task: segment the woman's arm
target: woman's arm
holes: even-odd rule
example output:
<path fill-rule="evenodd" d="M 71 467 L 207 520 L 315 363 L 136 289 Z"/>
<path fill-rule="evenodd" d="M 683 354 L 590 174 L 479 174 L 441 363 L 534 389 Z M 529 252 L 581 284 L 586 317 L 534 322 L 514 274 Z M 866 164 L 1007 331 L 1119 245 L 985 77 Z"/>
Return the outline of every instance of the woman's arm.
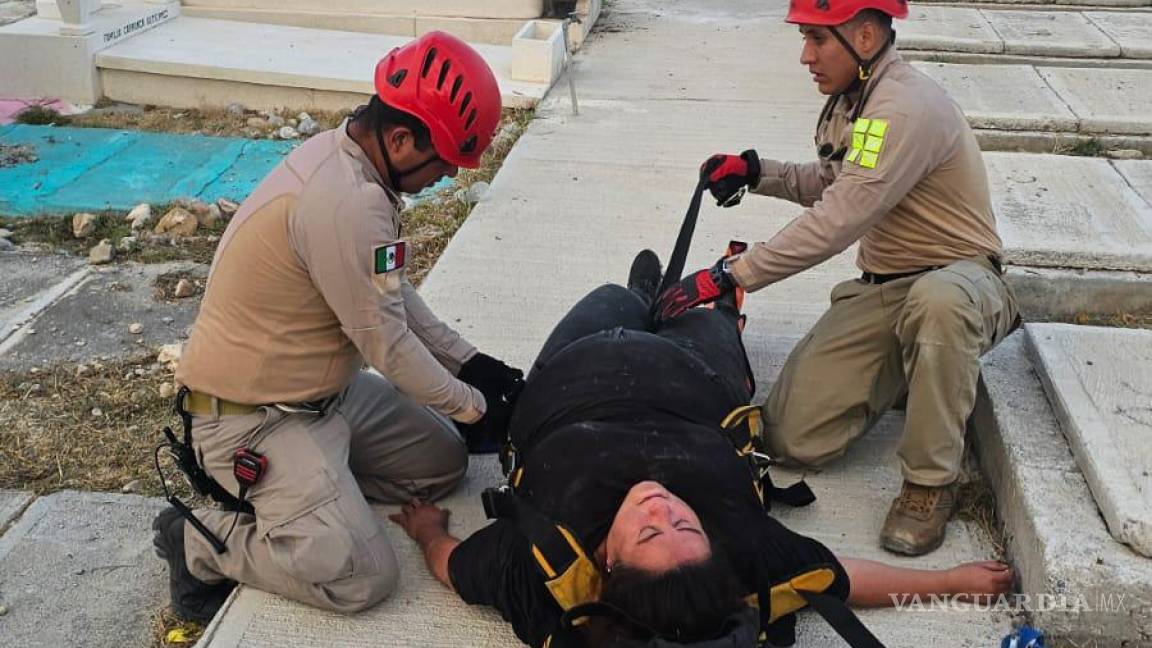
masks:
<path fill-rule="evenodd" d="M 965 563 L 950 569 L 938 570 L 911 569 L 892 566 L 869 560 L 842 557 L 840 561 L 849 577 L 850 589 L 848 604 L 858 607 L 886 607 L 894 605 L 896 599 L 905 595 L 927 597 L 933 595 L 996 595 L 1008 592 L 1013 580 L 1013 571 L 1008 565 L 995 561 Z"/>
<path fill-rule="evenodd" d="M 400 513 L 389 515 L 389 519 L 401 526 L 405 531 L 421 548 L 428 568 L 435 578 L 449 588 L 454 589 L 449 574 L 449 560 L 454 549 L 460 544 L 460 540 L 448 532 L 448 521 L 451 511 L 417 501 L 402 506 Z"/>

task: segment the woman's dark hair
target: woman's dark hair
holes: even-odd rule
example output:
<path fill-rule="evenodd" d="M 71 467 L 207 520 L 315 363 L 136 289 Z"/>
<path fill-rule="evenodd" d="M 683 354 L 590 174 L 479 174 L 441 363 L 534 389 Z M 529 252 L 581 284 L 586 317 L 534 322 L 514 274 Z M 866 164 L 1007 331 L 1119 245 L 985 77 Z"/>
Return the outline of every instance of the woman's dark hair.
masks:
<path fill-rule="evenodd" d="M 420 120 L 409 113 L 397 109 L 383 102 L 377 95 L 373 95 L 367 105 L 362 105 L 355 110 L 351 116 L 352 120 L 359 122 L 372 131 L 393 127 L 404 127 L 413 133 L 416 148 L 421 151 L 426 151 L 431 144 L 431 134 L 427 126 Z"/>
<path fill-rule="evenodd" d="M 653 573 L 619 564 L 615 566 L 603 585 L 600 601 L 612 605 L 661 636 L 682 642 L 697 641 L 713 638 L 721 629 L 725 620 L 746 606 L 740 584 L 732 565 L 714 545 L 712 555 L 703 562 L 685 565 L 660 573 Z"/>

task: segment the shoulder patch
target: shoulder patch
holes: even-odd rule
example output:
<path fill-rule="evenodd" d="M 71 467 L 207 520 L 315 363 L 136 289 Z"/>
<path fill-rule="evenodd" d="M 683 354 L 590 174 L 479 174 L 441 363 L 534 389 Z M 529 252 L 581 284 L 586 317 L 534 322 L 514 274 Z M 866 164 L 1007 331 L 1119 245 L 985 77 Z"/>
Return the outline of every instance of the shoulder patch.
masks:
<path fill-rule="evenodd" d="M 888 120 L 878 119 L 858 118 L 853 125 L 852 142 L 852 147 L 845 159 L 862 167 L 872 169 L 876 167 L 883 148 L 884 140 L 889 124 Z"/>
<path fill-rule="evenodd" d="M 374 248 L 374 274 L 381 274 L 393 271 L 404 267 L 406 260 L 406 241 L 397 241 L 387 244 L 378 246 Z"/>

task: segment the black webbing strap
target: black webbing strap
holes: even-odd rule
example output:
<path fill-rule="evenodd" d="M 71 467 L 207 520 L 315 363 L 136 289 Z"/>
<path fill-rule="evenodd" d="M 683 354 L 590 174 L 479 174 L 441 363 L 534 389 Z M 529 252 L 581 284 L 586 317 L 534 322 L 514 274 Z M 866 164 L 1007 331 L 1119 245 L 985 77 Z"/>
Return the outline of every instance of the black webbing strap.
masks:
<path fill-rule="evenodd" d="M 486 515 L 491 519 L 506 519 L 514 523 L 531 544 L 535 546 L 557 573 L 563 573 L 579 556 L 573 548 L 559 531 L 553 521 L 540 512 L 512 490 L 504 488 L 488 488 L 481 495 Z M 545 574 L 543 566 L 537 563 L 537 567 L 546 578 L 554 578 L 556 574 Z"/>
<path fill-rule="evenodd" d="M 760 482 L 763 497 L 765 510 L 769 510 L 772 502 L 779 502 L 791 507 L 801 507 L 809 505 L 816 500 L 816 496 L 806 482 L 802 480 L 783 488 L 775 486 L 767 468 L 762 471 Z"/>
<path fill-rule="evenodd" d="M 698 183 L 694 190 L 689 207 L 686 213 L 672 253 L 657 294 L 661 295 L 675 283 L 680 280 L 694 233 L 704 192 L 707 187 L 707 176 L 702 172 Z"/>
<path fill-rule="evenodd" d="M 815 593 L 798 590 L 798 592 L 819 615 L 853 648 L 885 648 L 883 643 L 869 631 L 844 601 L 832 595 L 824 593 Z"/>

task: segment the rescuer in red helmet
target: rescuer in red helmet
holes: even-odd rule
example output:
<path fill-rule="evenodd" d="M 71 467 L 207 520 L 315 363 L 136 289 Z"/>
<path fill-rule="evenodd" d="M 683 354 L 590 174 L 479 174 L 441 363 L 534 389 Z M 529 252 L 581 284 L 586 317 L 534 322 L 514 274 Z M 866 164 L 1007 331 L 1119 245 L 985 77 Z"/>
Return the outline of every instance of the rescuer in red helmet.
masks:
<path fill-rule="evenodd" d="M 764 405 L 764 439 L 775 455 L 794 464 L 819 465 L 842 456 L 850 442 L 867 432 L 889 408 L 906 398 L 906 416 L 898 453 L 905 481 L 883 524 L 879 542 L 889 551 L 913 556 L 931 552 L 941 544 L 956 501 L 956 485 L 964 449 L 965 423 L 974 407 L 981 357 L 1018 325 L 1017 300 L 1002 278 L 1002 245 L 996 229 L 986 172 L 979 146 L 960 109 L 937 83 L 904 61 L 896 50 L 892 19 L 908 16 L 906 0 L 792 0 L 786 21 L 799 25 L 804 42 L 800 60 L 827 101 L 816 127 L 816 160 L 802 163 L 763 159 L 754 151 L 709 157 L 702 168 L 713 196 L 725 207 L 738 203 L 745 190 L 796 202 L 807 209 L 770 239 L 686 278 L 663 295 L 658 306 L 666 319 L 739 287 L 752 292 L 815 266 L 859 241 L 857 264 L 863 274 L 834 287 L 829 310 L 793 350 Z"/>
<path fill-rule="evenodd" d="M 361 610 L 388 597 L 398 581 L 397 561 L 386 531 L 367 501 L 401 502 L 442 497 L 466 474 L 468 449 L 491 450 L 504 434 L 522 372 L 480 352 L 434 315 L 404 275 L 412 251 L 401 237 L 400 192 L 415 193 L 464 167 L 477 168 L 500 120 L 501 95 L 493 72 L 471 47 L 449 34 L 433 32 L 392 51 L 377 64 L 374 97 L 341 126 L 311 138 L 281 162 L 244 202 L 219 243 L 202 305 L 175 378 L 183 386 L 175 404 L 185 420 L 185 438 L 172 438 L 174 455 L 187 448 L 185 471 L 212 480 L 229 510 L 164 510 L 154 521 L 156 552 L 169 563 L 172 606 L 179 615 L 202 622 L 211 618 L 237 581 L 322 608 L 343 612 Z"/>

